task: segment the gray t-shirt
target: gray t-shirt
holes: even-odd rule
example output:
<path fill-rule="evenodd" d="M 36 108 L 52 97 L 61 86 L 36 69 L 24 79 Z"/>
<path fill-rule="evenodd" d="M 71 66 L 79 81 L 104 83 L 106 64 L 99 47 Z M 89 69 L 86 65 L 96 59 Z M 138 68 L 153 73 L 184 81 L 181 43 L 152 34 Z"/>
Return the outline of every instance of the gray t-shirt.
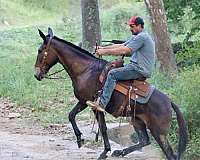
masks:
<path fill-rule="evenodd" d="M 126 46 L 132 50 L 131 57 L 131 62 L 137 71 L 144 75 L 147 78 L 151 76 L 154 67 L 155 61 L 155 44 L 153 40 L 149 34 L 145 31 L 143 29 L 143 31 L 138 34 L 139 35 L 134 35 L 127 40 L 124 44 L 124 46 Z"/>

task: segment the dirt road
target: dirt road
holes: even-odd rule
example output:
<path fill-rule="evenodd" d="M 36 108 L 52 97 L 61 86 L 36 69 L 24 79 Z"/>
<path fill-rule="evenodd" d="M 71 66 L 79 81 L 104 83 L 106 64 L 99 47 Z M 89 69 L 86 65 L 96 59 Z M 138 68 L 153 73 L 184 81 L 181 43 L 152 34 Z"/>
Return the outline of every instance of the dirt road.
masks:
<path fill-rule="evenodd" d="M 4 99 L 0 98 L 0 160 L 88 160 L 97 159 L 97 158 L 103 149 L 103 144 L 94 142 L 95 135 L 91 133 L 92 124 L 85 122 L 79 123 L 79 126 L 83 133 L 85 139 L 85 144 L 80 150 L 77 146 L 74 135 L 71 125 L 67 124 L 63 125 L 58 125 L 54 124 L 46 128 L 42 127 L 36 122 L 27 116 L 25 118 L 20 115 L 12 115 L 11 112 L 20 113 L 21 111 L 12 110 L 12 104 Z M 147 146 L 141 151 L 137 151 L 125 157 L 121 158 L 112 158 L 109 154 L 108 160 L 112 160 L 116 159 L 123 160 L 161 160 L 161 152 L 151 146 Z M 107 127 L 113 129 L 109 129 L 109 134 L 111 134 L 111 139 L 115 139 L 116 129 L 116 124 L 111 124 Z M 111 142 L 112 150 L 117 149 L 123 148 L 122 146 L 112 141 Z M 126 135 L 125 137 L 119 136 L 126 141 Z"/>

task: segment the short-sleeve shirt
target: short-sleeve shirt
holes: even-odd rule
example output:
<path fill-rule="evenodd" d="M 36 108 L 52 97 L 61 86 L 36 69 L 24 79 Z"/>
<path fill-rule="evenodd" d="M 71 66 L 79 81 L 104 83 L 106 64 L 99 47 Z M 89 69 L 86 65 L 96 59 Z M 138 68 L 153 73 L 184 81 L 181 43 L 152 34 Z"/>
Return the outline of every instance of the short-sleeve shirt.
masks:
<path fill-rule="evenodd" d="M 143 31 L 136 35 L 131 36 L 124 44 L 124 45 L 132 50 L 131 55 L 131 62 L 137 71 L 146 77 L 150 77 L 153 71 L 154 66 L 155 62 L 155 44 L 153 40 L 149 34 L 144 29 Z"/>

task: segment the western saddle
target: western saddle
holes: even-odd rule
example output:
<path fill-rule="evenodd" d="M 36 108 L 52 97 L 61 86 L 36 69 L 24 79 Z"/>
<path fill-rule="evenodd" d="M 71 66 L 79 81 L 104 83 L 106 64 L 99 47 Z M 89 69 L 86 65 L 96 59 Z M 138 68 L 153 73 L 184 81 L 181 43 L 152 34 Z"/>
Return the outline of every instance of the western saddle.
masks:
<path fill-rule="evenodd" d="M 138 97 L 144 97 L 148 96 L 148 95 L 150 88 L 150 84 L 144 80 L 146 80 L 146 78 L 144 77 L 136 80 L 132 80 L 122 81 L 117 82 L 117 84 L 115 88 L 115 90 L 125 95 L 125 99 L 122 105 L 119 110 L 115 114 L 116 117 L 120 116 L 124 110 L 128 105 L 128 101 L 132 100 L 131 99 L 136 101 Z M 100 81 L 102 85 L 101 86 L 103 87 L 107 77 L 108 72 L 112 69 L 122 67 L 124 62 L 123 59 L 119 59 L 111 62 L 106 65 L 99 77 L 99 81 Z"/>

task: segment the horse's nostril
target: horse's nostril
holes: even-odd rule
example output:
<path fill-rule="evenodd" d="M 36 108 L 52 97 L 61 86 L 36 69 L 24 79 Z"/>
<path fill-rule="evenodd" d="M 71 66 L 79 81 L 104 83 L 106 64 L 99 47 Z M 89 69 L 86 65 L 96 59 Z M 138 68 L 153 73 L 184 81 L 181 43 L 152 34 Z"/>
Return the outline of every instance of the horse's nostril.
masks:
<path fill-rule="evenodd" d="M 40 76 L 39 76 L 35 74 L 34 73 L 34 77 L 39 81 L 41 81 L 41 80 Z"/>

